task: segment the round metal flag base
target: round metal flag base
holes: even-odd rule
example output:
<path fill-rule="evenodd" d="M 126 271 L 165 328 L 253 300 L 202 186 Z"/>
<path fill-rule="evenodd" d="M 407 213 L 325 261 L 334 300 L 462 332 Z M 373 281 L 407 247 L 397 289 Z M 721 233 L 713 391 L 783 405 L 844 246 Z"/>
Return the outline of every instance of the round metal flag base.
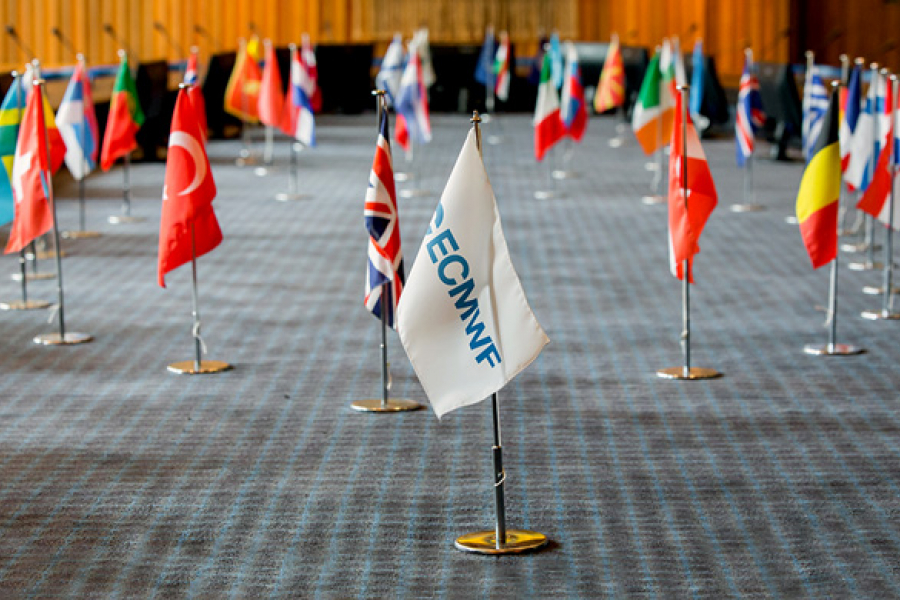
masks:
<path fill-rule="evenodd" d="M 797 225 L 799 222 L 796 216 L 786 216 L 784 220 L 786 224 L 793 225 Z"/>
<path fill-rule="evenodd" d="M 308 194 L 297 193 L 291 192 L 283 192 L 275 194 L 275 200 L 282 202 L 286 202 L 297 201 L 301 200 L 310 199 L 312 196 Z"/>
<path fill-rule="evenodd" d="M 712 379 L 722 377 L 722 373 L 709 368 L 690 367 L 686 374 L 684 366 L 661 369 L 657 372 L 657 376 L 664 379 L 683 380 L 699 380 Z"/>
<path fill-rule="evenodd" d="M 503 139 L 501 136 L 493 135 L 487 137 L 487 143 L 490 145 L 498 145 L 502 143 Z"/>
<path fill-rule="evenodd" d="M 101 237 L 101 233 L 97 231 L 87 231 L 78 230 L 74 231 L 63 231 L 61 234 L 63 238 L 68 239 L 84 239 Z"/>
<path fill-rule="evenodd" d="M 254 169 L 254 174 L 259 177 L 265 177 L 271 174 L 278 172 L 278 168 L 271 165 L 267 165 L 265 166 L 261 166 Z"/>
<path fill-rule="evenodd" d="M 404 189 L 399 191 L 399 195 L 404 198 L 427 197 L 432 195 L 429 190 L 421 189 L 415 188 L 417 189 Z"/>
<path fill-rule="evenodd" d="M 623 146 L 624 142 L 625 141 L 621 138 L 617 137 L 615 138 L 609 139 L 608 144 L 610 148 L 619 148 Z"/>
<path fill-rule="evenodd" d="M 848 269 L 855 271 L 860 271 L 883 270 L 883 264 L 879 262 L 866 261 L 864 262 L 858 262 L 848 263 Z"/>
<path fill-rule="evenodd" d="M 543 533 L 525 530 L 506 530 L 506 542 L 497 547 L 495 531 L 483 531 L 462 535 L 455 540 L 455 547 L 460 550 L 473 553 L 489 555 L 515 554 L 537 550 L 548 543 L 548 539 Z"/>
<path fill-rule="evenodd" d="M 884 310 L 879 310 L 877 311 L 865 311 L 861 313 L 862 317 L 868 320 L 900 320 L 900 313 L 896 313 Z"/>
<path fill-rule="evenodd" d="M 865 286 L 862 290 L 864 294 L 869 295 L 884 295 L 884 287 L 869 286 Z M 891 290 L 891 294 L 900 294 L 900 287 L 896 287 Z"/>
<path fill-rule="evenodd" d="M 573 171 L 561 170 L 553 170 L 550 175 L 555 179 L 559 180 L 572 179 L 578 178 L 579 174 Z"/>
<path fill-rule="evenodd" d="M 351 403 L 351 408 L 360 412 L 369 412 L 388 413 L 410 411 L 414 411 L 423 408 L 423 405 L 411 400 L 390 398 L 385 405 L 382 399 L 367 399 L 355 401 Z"/>
<path fill-rule="evenodd" d="M 534 193 L 534 198 L 540 200 L 544 200 L 554 198 L 561 198 L 565 195 L 561 192 L 553 190 L 540 190 L 535 192 Z"/>
<path fill-rule="evenodd" d="M 258 159 L 254 155 L 248 154 L 246 156 L 242 156 L 235 160 L 236 166 L 240 167 L 253 166 L 258 164 Z"/>
<path fill-rule="evenodd" d="M 659 166 L 657 162 L 653 161 L 649 162 L 646 162 L 644 166 L 645 170 L 649 172 L 655 172 L 659 171 Z"/>
<path fill-rule="evenodd" d="M 26 281 L 33 281 L 54 279 L 56 277 L 55 273 L 51 272 L 43 272 L 41 273 L 28 273 L 26 276 Z M 12 280 L 20 282 L 22 279 L 21 273 L 15 273 L 10 276 Z"/>
<path fill-rule="evenodd" d="M 765 208 L 763 205 L 755 204 L 734 204 L 729 208 L 733 212 L 738 213 L 757 212 L 765 210 Z"/>
<path fill-rule="evenodd" d="M 46 308 L 50 306 L 49 302 L 41 300 L 27 300 L 29 301 L 0 302 L 0 310 L 37 310 Z"/>
<path fill-rule="evenodd" d="M 74 345 L 86 343 L 92 341 L 93 337 L 89 334 L 74 332 L 66 332 L 63 337 L 58 333 L 41 334 L 33 338 L 34 343 L 47 346 Z"/>
<path fill-rule="evenodd" d="M 143 217 L 129 215 L 112 215 L 108 217 L 108 222 L 112 224 L 122 224 L 139 223 L 147 220 Z"/>
<path fill-rule="evenodd" d="M 648 195 L 641 198 L 642 203 L 646 205 L 656 205 L 664 203 L 666 199 L 659 195 Z"/>
<path fill-rule="evenodd" d="M 853 355 L 864 353 L 864 349 L 848 344 L 807 344 L 804 348 L 804 353 L 819 356 L 830 356 Z"/>
<path fill-rule="evenodd" d="M 410 181 L 414 179 L 414 175 L 412 173 L 402 172 L 397 172 L 394 177 L 397 182 L 403 182 Z"/>
<path fill-rule="evenodd" d="M 842 251 L 849 253 L 855 253 L 864 252 L 869 249 L 869 244 L 864 241 L 863 242 L 842 244 L 840 247 Z M 879 251 L 881 248 L 880 244 L 873 247 L 873 251 Z"/>
<path fill-rule="evenodd" d="M 168 371 L 179 374 L 190 374 L 188 375 L 218 373 L 232 369 L 232 365 L 223 361 L 203 360 L 200 363 L 200 369 L 196 370 L 196 363 L 193 359 L 169 364 L 167 367 Z"/>

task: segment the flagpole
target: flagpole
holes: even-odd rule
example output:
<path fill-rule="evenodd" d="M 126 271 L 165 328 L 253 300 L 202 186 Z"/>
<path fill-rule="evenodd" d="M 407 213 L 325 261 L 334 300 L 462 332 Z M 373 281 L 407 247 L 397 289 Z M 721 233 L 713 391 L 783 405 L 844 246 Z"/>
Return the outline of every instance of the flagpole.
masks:
<path fill-rule="evenodd" d="M 895 180 L 897 173 L 897 164 L 898 158 L 895 151 L 896 147 L 895 139 L 888 139 L 891 150 L 891 159 L 888 166 L 890 174 L 890 192 L 888 198 L 888 225 L 885 238 L 883 268 L 883 284 L 882 289 L 883 299 L 881 311 L 863 311 L 862 317 L 871 320 L 900 320 L 900 313 L 893 312 L 893 244 L 895 193 Z M 896 127 L 897 110 L 896 103 L 899 91 L 897 75 L 890 75 L 890 82 L 894 106 L 891 107 L 891 123 Z"/>
<path fill-rule="evenodd" d="M 663 130 L 662 93 L 662 80 L 660 77 L 658 85 L 658 93 L 660 114 L 657 120 L 657 138 L 658 146 L 655 162 L 649 162 L 645 164 L 645 169 L 655 171 L 651 186 L 652 194 L 642 197 L 642 202 L 647 205 L 653 205 L 665 202 L 660 189 L 664 167 L 664 149 Z M 656 52 L 661 54 L 661 47 L 657 47 Z"/>
<path fill-rule="evenodd" d="M 539 549 L 548 543 L 548 538 L 542 533 L 526 530 L 507 530 L 504 489 L 506 475 L 503 466 L 499 405 L 497 393 L 491 394 L 493 444 L 492 449 L 492 463 L 494 474 L 493 480 L 496 516 L 494 531 L 480 531 L 460 536 L 455 541 L 455 547 L 460 550 L 478 554 L 492 555 L 515 554 Z M 480 157 L 482 152 L 480 124 L 481 119 L 475 110 L 471 120 L 474 125 L 476 144 Z"/>
<path fill-rule="evenodd" d="M 881 270 L 884 266 L 875 261 L 874 255 L 875 247 L 875 218 L 865 212 L 865 236 L 863 245 L 866 253 L 865 261 L 849 263 L 848 268 L 855 271 Z M 878 126 L 879 113 L 877 108 L 878 88 L 873 96 L 876 102 L 872 108 L 872 117 L 871 128 L 873 144 L 873 155 L 867 166 L 867 172 L 868 186 L 874 178 L 875 166 L 878 160 L 879 140 L 880 133 Z M 870 86 L 876 86 L 879 79 L 879 64 L 874 62 L 870 66 L 872 76 Z M 882 72 L 887 73 L 886 68 Z"/>
<path fill-rule="evenodd" d="M 831 265 L 828 319 L 825 324 L 829 326 L 829 340 L 827 344 L 808 344 L 804 346 L 804 353 L 812 355 L 822 356 L 843 355 L 856 355 L 866 351 L 856 346 L 837 342 L 837 320 L 838 298 L 838 270 L 839 252 L 836 252 Z M 838 201 L 840 204 L 841 196 L 844 192 L 844 187 L 840 185 Z M 839 86 L 838 82 L 833 82 L 832 85 L 834 89 Z M 836 222 L 836 229 L 840 228 L 840 224 Z"/>
<path fill-rule="evenodd" d="M 852 226 L 849 230 L 842 230 L 838 232 L 843 235 L 857 235 L 865 220 L 866 212 L 857 209 L 857 215 Z M 841 250 L 848 252 L 859 252 L 865 250 L 865 246 L 864 242 L 858 242 L 856 243 L 849 243 L 841 245 Z M 855 65 L 859 66 L 861 71 L 864 66 L 865 61 L 863 57 L 857 57 L 854 61 Z M 846 182 L 842 181 L 842 186 L 846 188 Z M 865 288 L 863 293 L 870 293 Z M 859 193 L 857 190 L 855 195 L 858 197 Z M 876 295 L 881 291 L 877 291 L 873 293 Z"/>
<path fill-rule="evenodd" d="M 241 106 L 242 114 L 240 119 L 242 124 L 241 132 L 241 136 L 243 148 L 240 150 L 239 157 L 236 161 L 237 167 L 254 166 L 258 161 L 252 151 L 249 135 L 249 121 L 245 118 L 249 113 L 249 101 L 246 94 L 246 85 L 242 77 L 239 82 L 240 88 Z M 255 60 L 246 49 L 246 42 L 239 47 L 239 52 L 243 51 L 246 54 L 244 60 Z"/>
<path fill-rule="evenodd" d="M 849 84 L 850 64 L 850 60 L 847 54 L 842 53 L 839 57 L 839 60 L 841 64 L 841 73 L 840 80 L 842 88 L 846 88 Z M 843 227 L 843 226 L 848 210 L 846 206 L 842 204 L 839 208 L 839 213 L 838 220 L 840 225 L 839 232 L 839 236 L 843 236 L 851 232 Z M 843 187 L 844 183 L 842 175 L 841 186 Z"/>
<path fill-rule="evenodd" d="M 192 335 L 194 339 L 195 359 L 172 363 L 167 366 L 168 371 L 175 373 L 192 375 L 199 374 L 212 374 L 230 370 L 233 366 L 226 362 L 213 360 L 202 360 L 202 355 L 206 349 L 201 336 L 201 322 L 199 306 L 199 300 L 197 266 L 197 260 L 195 242 L 195 226 L 191 221 L 191 253 L 192 275 Z"/>
<path fill-rule="evenodd" d="M 39 334 L 33 338 L 34 343 L 42 345 L 74 345 L 92 341 L 92 336 L 88 334 L 75 332 L 67 332 L 65 325 L 62 258 L 61 253 L 56 251 L 58 304 L 57 312 L 59 327 L 59 333 Z M 59 249 L 60 232 L 58 227 L 57 208 L 53 191 L 52 174 L 49 170 L 52 163 L 51 152 L 45 118 L 43 114 L 43 102 L 44 82 L 40 74 L 40 63 L 34 59 L 34 78 L 33 85 L 37 87 L 42 97 L 39 112 L 41 121 L 40 126 L 45 144 L 48 172 L 41 175 L 46 177 L 44 183 L 46 185 L 47 199 L 51 206 L 53 222 L 53 235 L 57 250 Z"/>
<path fill-rule="evenodd" d="M 751 139 L 752 146 L 750 154 L 745 160 L 744 171 L 744 202 L 741 204 L 732 204 L 730 208 L 732 212 L 744 213 L 745 212 L 756 212 L 764 210 L 764 206 L 755 203 L 755 196 L 753 176 L 753 169 L 755 153 L 755 136 L 754 126 L 752 122 L 752 115 L 747 116 L 751 118 L 747 124 L 750 134 L 754 139 Z M 751 48 L 745 48 L 745 59 L 749 76 L 755 76 L 755 65 L 753 61 L 753 53 Z"/>
<path fill-rule="evenodd" d="M 108 222 L 112 224 L 136 223 L 145 221 L 144 217 L 134 216 L 131 213 L 131 183 L 130 178 L 131 156 L 131 151 L 125 153 L 124 158 L 123 181 L 123 197 L 122 214 L 108 217 Z M 126 50 L 120 49 L 118 53 L 121 59 L 127 55 Z"/>
<path fill-rule="evenodd" d="M 387 311 L 389 306 L 393 307 L 391 293 L 391 282 L 387 281 L 381 287 L 380 310 L 381 336 L 381 366 L 382 396 L 379 400 L 369 398 L 352 402 L 351 408 L 360 412 L 388 413 L 414 411 L 423 408 L 422 404 L 406 399 L 389 398 L 389 393 L 391 382 L 389 371 L 390 364 L 387 355 Z M 372 95 L 376 97 L 377 131 L 380 135 L 382 114 L 387 111 L 384 90 L 378 89 L 372 91 Z"/>
<path fill-rule="evenodd" d="M 665 368 L 657 371 L 658 377 L 667 379 L 690 380 L 699 380 L 717 378 L 723 375 L 719 372 L 711 368 L 691 367 L 690 340 L 690 295 L 691 265 L 689 260 L 683 260 L 683 271 L 682 293 L 683 307 L 683 328 L 681 339 L 684 363 L 682 367 Z M 681 162 L 682 188 L 682 196 L 685 206 L 685 213 L 689 215 L 688 208 L 689 197 L 688 174 L 687 126 L 688 120 L 688 107 L 687 98 L 690 87 L 686 85 L 676 87 L 680 95 L 682 110 L 682 158 Z"/>

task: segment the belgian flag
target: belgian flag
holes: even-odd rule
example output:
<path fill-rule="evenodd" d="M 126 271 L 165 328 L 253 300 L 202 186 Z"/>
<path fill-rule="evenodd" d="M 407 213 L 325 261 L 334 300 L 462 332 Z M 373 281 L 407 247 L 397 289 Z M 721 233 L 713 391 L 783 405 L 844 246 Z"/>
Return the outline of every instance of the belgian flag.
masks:
<path fill-rule="evenodd" d="M 796 212 L 802 237 L 814 269 L 818 268 L 834 260 L 837 254 L 839 196 L 841 183 L 841 158 L 839 142 L 839 109 L 838 92 L 835 87 L 832 92 L 821 132 L 813 150 L 812 157 L 807 166 L 802 178 L 796 202 Z"/>

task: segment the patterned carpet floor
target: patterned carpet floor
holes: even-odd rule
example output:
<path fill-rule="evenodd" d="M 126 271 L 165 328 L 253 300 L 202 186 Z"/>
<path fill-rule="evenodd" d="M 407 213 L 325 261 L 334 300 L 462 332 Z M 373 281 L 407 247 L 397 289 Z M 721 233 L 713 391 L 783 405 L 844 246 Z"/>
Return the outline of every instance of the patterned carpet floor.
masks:
<path fill-rule="evenodd" d="M 235 165 L 239 141 L 212 141 L 209 150 L 219 191 L 215 204 L 226 241 L 199 262 L 200 306 L 209 358 L 231 362 L 234 370 L 204 377 L 168 374 L 166 364 L 192 358 L 190 268 L 171 273 L 165 291 L 155 284 L 163 164 L 133 164 L 134 210 L 143 223 L 110 225 L 105 218 L 119 211 L 122 168 L 88 179 L 88 226 L 103 231 L 101 238 L 63 241 L 67 325 L 96 337 L 90 345 L 50 348 L 32 344 L 33 335 L 56 330 L 49 312 L 0 312 L 0 597 L 7 598 L 811 598 L 900 598 L 900 324 L 862 320 L 859 311 L 881 307 L 879 298 L 861 294 L 863 285 L 880 285 L 880 273 L 851 271 L 841 254 L 838 337 L 868 350 L 857 357 L 812 357 L 801 352 L 805 343 L 827 341 L 828 269 L 811 270 L 796 225 L 788 225 L 803 165 L 757 160 L 754 181 L 762 212 L 735 214 L 728 207 L 742 201 L 743 175 L 735 166 L 731 138 L 704 142 L 721 199 L 701 241 L 692 293 L 693 363 L 723 371 L 721 380 L 682 382 L 657 379 L 657 368 L 681 365 L 681 285 L 668 272 L 665 205 L 642 205 L 652 177 L 634 140 L 611 150 L 615 120 L 593 118 L 584 143 L 554 151 L 547 164 L 534 164 L 529 115 L 503 115 L 484 128 L 501 143 L 483 148 L 512 257 L 536 315 L 552 341 L 538 360 L 500 393 L 509 525 L 547 533 L 551 546 L 535 554 L 495 558 L 463 554 L 452 546 L 457 535 L 493 526 L 490 404 L 482 403 L 437 420 L 430 410 L 389 416 L 354 413 L 351 401 L 380 395 L 380 326 L 362 307 L 366 243 L 362 204 L 374 150 L 375 120 L 372 115 L 322 117 L 318 123 L 319 147 L 299 155 L 305 200 L 285 203 L 272 198 L 287 187 L 287 140 L 277 140 L 276 171 L 263 178 Z M 432 193 L 398 201 L 408 269 L 469 127 L 466 115 L 434 115 L 434 142 L 418 149 L 411 165 L 395 150 L 396 169 L 416 173 L 411 183 Z M 394 395 L 426 401 L 395 334 L 388 339 Z M 76 188 L 66 174 L 56 179 L 62 228 L 77 227 Z M 32 296 L 55 301 L 54 281 L 32 282 Z M 0 277 L 0 300 L 17 299 L 18 283 Z M 576 170 L 578 178 L 555 181 L 548 175 L 552 166 Z M 553 185 L 564 196 L 536 201 L 533 191 Z M 6 271 L 17 271 L 16 257 L 5 257 Z"/>

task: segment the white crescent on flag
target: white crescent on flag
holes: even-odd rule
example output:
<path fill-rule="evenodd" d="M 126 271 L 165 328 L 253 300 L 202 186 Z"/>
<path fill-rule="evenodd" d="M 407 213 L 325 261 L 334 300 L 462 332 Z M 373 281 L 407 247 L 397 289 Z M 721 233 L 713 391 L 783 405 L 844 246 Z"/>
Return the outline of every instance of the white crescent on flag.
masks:
<path fill-rule="evenodd" d="M 191 157 L 195 166 L 195 173 L 193 181 L 182 191 L 177 194 L 181 196 L 189 194 L 199 188 L 206 175 L 207 169 L 202 146 L 197 139 L 183 131 L 177 131 L 170 134 L 169 143 L 169 148 L 179 146 L 185 149 Z"/>

